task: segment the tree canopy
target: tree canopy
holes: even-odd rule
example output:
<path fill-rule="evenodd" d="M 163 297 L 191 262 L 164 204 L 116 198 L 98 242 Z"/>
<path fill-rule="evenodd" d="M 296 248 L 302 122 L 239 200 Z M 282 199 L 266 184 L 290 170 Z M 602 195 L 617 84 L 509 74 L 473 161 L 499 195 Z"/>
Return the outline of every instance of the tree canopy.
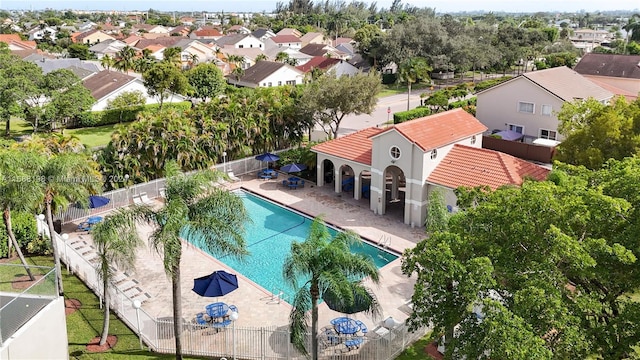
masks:
<path fill-rule="evenodd" d="M 404 254 L 402 272 L 418 276 L 413 299 L 414 312 L 409 319 L 410 327 L 415 328 L 432 323 L 436 331 L 448 334 L 446 350 L 449 358 L 534 359 L 575 359 L 595 355 L 608 359 L 618 359 L 628 357 L 640 340 L 637 320 L 640 315 L 640 304 L 631 297 L 640 287 L 637 237 L 639 232 L 640 191 L 640 158 L 629 158 L 622 161 L 610 160 L 602 170 L 590 171 L 585 168 L 559 164 L 545 182 L 526 181 L 521 188 L 505 187 L 492 192 L 458 189 L 464 202 L 459 204 L 463 210 L 450 218 L 448 231 L 435 233 Z"/>

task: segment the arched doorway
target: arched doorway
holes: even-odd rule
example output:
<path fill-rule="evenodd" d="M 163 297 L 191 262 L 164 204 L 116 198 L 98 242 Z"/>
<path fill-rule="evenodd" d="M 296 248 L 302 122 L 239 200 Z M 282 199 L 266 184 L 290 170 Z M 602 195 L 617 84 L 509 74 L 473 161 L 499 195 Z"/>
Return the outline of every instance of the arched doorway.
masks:
<path fill-rule="evenodd" d="M 320 165 L 320 173 L 322 177 L 323 181 L 323 187 L 329 187 L 334 188 L 334 177 L 335 173 L 334 169 L 334 165 L 332 161 L 328 159 L 324 159 Z M 320 178 L 317 182 L 319 183 Z"/>
<path fill-rule="evenodd" d="M 383 173 L 383 189 L 382 193 L 383 215 L 396 217 L 406 223 L 405 214 L 405 205 L 407 204 L 406 179 L 402 169 L 394 165 L 393 165 L 386 168 Z"/>
<path fill-rule="evenodd" d="M 339 178 L 335 180 L 340 182 L 341 192 L 351 194 L 352 198 L 354 196 L 356 184 L 355 181 L 355 173 L 352 167 L 348 165 L 341 165 L 339 173 Z"/>

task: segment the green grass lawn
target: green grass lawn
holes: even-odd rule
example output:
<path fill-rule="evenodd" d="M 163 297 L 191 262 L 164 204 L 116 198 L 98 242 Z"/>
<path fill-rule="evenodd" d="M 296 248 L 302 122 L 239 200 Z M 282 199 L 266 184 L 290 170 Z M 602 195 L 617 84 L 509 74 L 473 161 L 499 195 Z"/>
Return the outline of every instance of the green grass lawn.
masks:
<path fill-rule="evenodd" d="M 65 130 L 65 134 L 73 135 L 77 136 L 84 145 L 89 148 L 99 147 L 107 145 L 111 139 L 111 134 L 114 132 L 115 124 L 113 125 L 107 125 L 87 128 L 69 129 Z M 12 118 L 11 123 L 11 136 L 15 138 L 19 136 L 31 134 L 33 131 L 31 124 L 21 119 L 16 118 Z M 128 123 L 122 123 L 125 125 Z"/>
<path fill-rule="evenodd" d="M 401 94 L 406 94 L 408 89 L 406 85 L 394 84 L 388 84 L 386 85 L 382 85 L 382 91 L 378 93 L 377 97 L 382 97 Z M 418 83 L 420 84 L 412 84 L 412 92 L 415 90 L 430 88 L 430 84 Z"/>
<path fill-rule="evenodd" d="M 425 348 L 429 343 L 434 341 L 431 331 L 423 337 L 402 352 L 395 360 L 420 360 L 431 359 L 425 352 Z"/>
<path fill-rule="evenodd" d="M 110 323 L 110 334 L 117 335 L 118 341 L 115 347 L 108 352 L 100 353 L 86 353 L 86 344 L 101 333 L 102 327 L 103 311 L 100 307 L 99 300 L 91 290 L 85 286 L 83 282 L 74 275 L 68 273 L 64 267 L 62 268 L 65 299 L 78 299 L 82 304 L 80 309 L 67 317 L 67 328 L 70 359 L 167 359 L 176 358 L 173 354 L 163 355 L 140 349 L 139 340 L 135 333 L 130 329 L 111 312 Z M 23 267 L 10 267 L 2 266 L 0 273 L 0 290 L 4 290 L 5 285 L 10 287 L 10 281 L 14 276 L 27 275 Z M 33 265 L 53 267 L 53 259 L 49 257 L 32 257 L 27 260 Z M 186 359 L 207 359 L 203 357 L 189 357 Z M 15 260 L 10 263 L 19 264 L 19 260 Z"/>

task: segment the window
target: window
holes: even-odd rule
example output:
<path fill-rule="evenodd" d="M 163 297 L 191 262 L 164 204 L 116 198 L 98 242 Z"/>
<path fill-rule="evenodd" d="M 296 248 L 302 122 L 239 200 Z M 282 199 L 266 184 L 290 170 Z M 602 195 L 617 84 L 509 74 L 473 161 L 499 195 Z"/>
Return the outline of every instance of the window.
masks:
<path fill-rule="evenodd" d="M 540 129 L 540 138 L 544 139 L 555 140 L 557 139 L 557 133 L 556 131 L 544 129 Z"/>
<path fill-rule="evenodd" d="M 296 80 L 290 80 L 286 81 L 286 84 L 289 85 L 296 85 Z"/>
<path fill-rule="evenodd" d="M 253 44 L 250 44 L 250 48 L 254 47 L 253 46 Z"/>
<path fill-rule="evenodd" d="M 431 152 L 430 157 L 432 160 L 437 158 L 437 149 L 433 149 Z"/>
<path fill-rule="evenodd" d="M 241 44 L 237 47 L 240 48 L 244 48 L 244 45 Z"/>
<path fill-rule="evenodd" d="M 510 124 L 508 124 L 508 130 L 516 132 L 522 134 L 524 133 L 524 127 L 520 125 Z"/>
<path fill-rule="evenodd" d="M 268 82 L 268 87 L 272 87 L 272 82 Z"/>
<path fill-rule="evenodd" d="M 523 102 L 518 102 L 518 112 L 520 112 L 532 114 L 534 113 L 534 105 L 533 103 Z"/>
<path fill-rule="evenodd" d="M 390 156 L 394 161 L 399 159 L 401 155 L 401 151 L 400 150 L 397 146 L 394 146 L 390 148 L 389 152 Z"/>
<path fill-rule="evenodd" d="M 281 86 L 282 85 L 282 81 L 278 81 L 278 86 Z"/>
<path fill-rule="evenodd" d="M 476 137 L 474 134 L 471 138 L 471 142 L 470 140 L 471 145 L 474 145 L 476 142 Z"/>
<path fill-rule="evenodd" d="M 550 105 L 542 105 L 541 108 L 541 115 L 546 116 L 551 116 L 552 112 L 552 106 Z"/>

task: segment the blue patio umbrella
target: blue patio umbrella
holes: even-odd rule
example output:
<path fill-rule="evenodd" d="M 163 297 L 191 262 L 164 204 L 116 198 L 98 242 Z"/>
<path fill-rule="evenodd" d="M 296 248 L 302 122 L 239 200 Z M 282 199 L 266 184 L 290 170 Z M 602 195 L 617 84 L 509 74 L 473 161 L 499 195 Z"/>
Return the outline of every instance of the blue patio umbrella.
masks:
<path fill-rule="evenodd" d="M 225 295 L 237 289 L 238 285 L 237 276 L 233 274 L 230 274 L 222 270 L 218 270 L 209 275 L 194 279 L 194 286 L 192 290 L 201 296 L 210 297 L 216 297 Z"/>
<path fill-rule="evenodd" d="M 256 160 L 268 162 L 274 162 L 279 160 L 280 158 L 279 156 L 271 153 L 266 153 L 262 154 L 255 157 Z"/>
<path fill-rule="evenodd" d="M 304 164 L 297 164 L 293 163 L 295 164 L 289 164 L 284 166 L 280 168 L 281 171 L 289 173 L 298 172 L 305 170 L 308 167 Z"/>
<path fill-rule="evenodd" d="M 89 197 L 89 208 L 98 208 L 107 205 L 110 201 L 110 199 L 102 196 L 101 196 L 94 195 Z"/>

